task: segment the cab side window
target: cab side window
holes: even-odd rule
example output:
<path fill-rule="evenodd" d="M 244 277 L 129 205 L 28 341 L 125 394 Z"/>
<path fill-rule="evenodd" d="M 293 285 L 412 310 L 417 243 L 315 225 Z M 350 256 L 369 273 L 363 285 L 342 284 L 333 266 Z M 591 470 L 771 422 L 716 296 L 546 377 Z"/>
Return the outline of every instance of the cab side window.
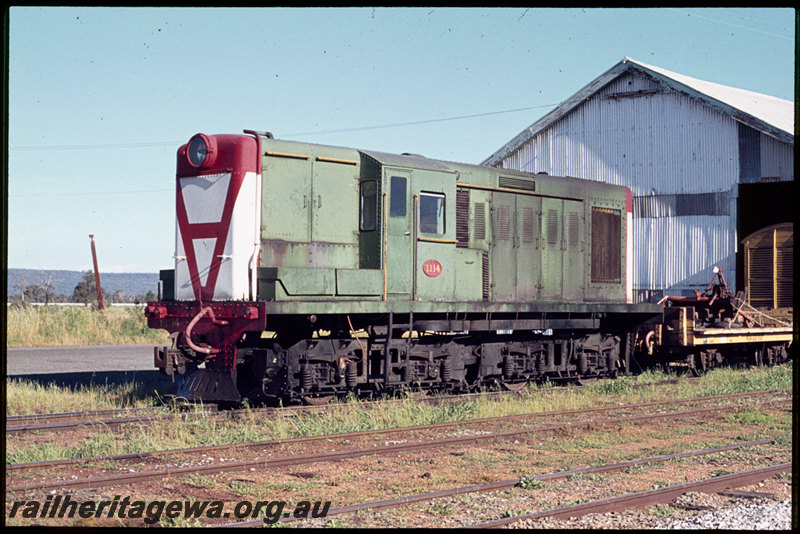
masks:
<path fill-rule="evenodd" d="M 421 233 L 439 235 L 445 234 L 445 195 L 440 193 L 432 193 L 420 192 L 419 208 L 420 214 L 419 229 Z"/>
<path fill-rule="evenodd" d="M 405 177 L 396 176 L 392 176 L 390 183 L 390 195 L 389 216 L 394 217 L 402 217 L 406 216 L 406 206 L 407 192 L 406 194 L 407 180 Z"/>

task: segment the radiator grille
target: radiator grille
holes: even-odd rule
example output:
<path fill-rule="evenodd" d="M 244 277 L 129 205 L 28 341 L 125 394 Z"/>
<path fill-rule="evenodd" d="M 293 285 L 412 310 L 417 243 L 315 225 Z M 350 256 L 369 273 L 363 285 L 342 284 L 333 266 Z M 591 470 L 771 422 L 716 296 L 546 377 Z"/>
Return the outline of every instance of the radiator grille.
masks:
<path fill-rule="evenodd" d="M 558 240 L 558 227 L 559 219 L 557 210 L 551 210 L 553 209 L 547 211 L 547 242 L 552 245 L 556 244 Z"/>
<path fill-rule="evenodd" d="M 535 182 L 521 178 L 505 176 L 499 176 L 498 183 L 500 188 L 504 188 L 531 191 L 535 191 Z"/>
<path fill-rule="evenodd" d="M 486 236 L 486 224 L 485 203 L 475 203 L 474 222 L 474 240 L 485 240 Z"/>
<path fill-rule="evenodd" d="M 528 207 L 523 209 L 522 220 L 522 239 L 523 243 L 533 243 L 534 227 L 534 218 L 533 209 Z"/>
<path fill-rule="evenodd" d="M 466 248 L 469 244 L 469 190 L 460 190 L 456 192 L 456 246 L 459 248 Z"/>
<path fill-rule="evenodd" d="M 593 208 L 592 212 L 591 251 L 591 281 L 598 283 L 617 283 L 621 281 L 621 231 L 622 227 L 621 220 L 621 215 L 619 211 L 599 208 Z"/>
<path fill-rule="evenodd" d="M 568 238 L 570 247 L 576 247 L 579 243 L 579 214 L 576 212 L 569 212 L 569 236 Z"/>
<path fill-rule="evenodd" d="M 489 300 L 490 294 L 490 286 L 489 257 L 488 253 L 483 252 L 482 257 L 482 296 L 483 300 Z"/>
<path fill-rule="evenodd" d="M 497 231 L 498 239 L 506 241 L 509 240 L 510 230 L 509 205 L 502 205 L 498 207 L 498 226 Z"/>

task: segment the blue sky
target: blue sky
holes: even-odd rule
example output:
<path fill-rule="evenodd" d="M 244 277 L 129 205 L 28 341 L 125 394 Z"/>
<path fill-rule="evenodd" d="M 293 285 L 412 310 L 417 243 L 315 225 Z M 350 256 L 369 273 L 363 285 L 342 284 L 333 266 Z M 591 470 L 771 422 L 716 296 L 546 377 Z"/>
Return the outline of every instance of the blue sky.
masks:
<path fill-rule="evenodd" d="M 240 133 L 244 129 L 267 130 L 282 138 L 390 152 L 412 152 L 444 160 L 479 163 L 520 132 L 626 56 L 645 63 L 704 80 L 794 100 L 795 11 L 787 8 L 743 9 L 423 8 L 119 8 L 13 7 L 9 10 L 8 87 L 8 267 L 83 270 L 92 269 L 89 235 L 94 233 L 101 272 L 153 272 L 172 267 L 174 250 L 174 178 L 176 149 L 196 133 Z"/>

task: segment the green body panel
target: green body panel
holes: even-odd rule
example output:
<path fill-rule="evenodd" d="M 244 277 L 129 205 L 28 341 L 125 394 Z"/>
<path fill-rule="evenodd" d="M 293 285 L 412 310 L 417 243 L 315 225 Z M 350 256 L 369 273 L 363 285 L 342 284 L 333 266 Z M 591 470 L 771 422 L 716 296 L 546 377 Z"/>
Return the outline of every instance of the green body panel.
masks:
<path fill-rule="evenodd" d="M 270 140 L 264 143 L 265 154 L 263 158 L 261 228 L 262 248 L 260 266 L 279 267 L 285 266 L 330 268 L 334 267 L 357 268 L 359 255 L 358 230 L 358 197 L 359 175 L 358 164 L 360 157 L 357 151 L 316 145 Z"/>
<path fill-rule="evenodd" d="M 455 249 L 453 262 L 454 280 L 454 294 L 453 299 L 457 301 L 482 301 L 482 251 L 473 249 Z"/>
<path fill-rule="evenodd" d="M 394 191 L 391 199 L 383 202 L 385 211 L 383 222 L 385 229 L 384 263 L 387 276 L 387 298 L 409 300 L 412 294 L 413 234 L 412 222 L 413 218 L 413 198 L 410 185 L 412 178 L 412 172 L 407 170 L 391 168 L 384 168 L 382 191 L 390 191 L 392 181 L 406 185 L 399 191 Z M 392 214 L 392 206 L 389 202 L 404 209 L 395 208 L 396 214 Z"/>
<path fill-rule="evenodd" d="M 261 269 L 260 278 L 269 283 L 273 283 L 275 287 L 274 300 L 280 300 L 301 296 L 334 296 L 336 292 L 336 274 L 334 269 L 316 268 L 277 268 L 273 269 Z"/>
<path fill-rule="evenodd" d="M 381 296 L 383 292 L 383 271 L 374 269 L 336 269 L 336 295 L 341 296 Z"/>
<path fill-rule="evenodd" d="M 517 252 L 516 259 L 516 299 L 528 301 L 539 299 L 543 282 L 541 276 L 541 264 L 542 258 L 540 230 L 541 198 L 537 197 L 516 195 L 516 229 L 515 244 Z"/>
<path fill-rule="evenodd" d="M 562 230 L 563 208 L 563 199 L 542 198 L 542 277 L 543 281 L 542 288 L 542 298 L 546 300 L 562 300 L 563 288 L 563 234 Z"/>
<path fill-rule="evenodd" d="M 584 227 L 585 221 L 583 216 L 584 206 L 582 202 L 578 202 L 565 200 L 563 204 L 562 230 L 563 234 L 562 244 L 563 254 L 562 273 L 562 285 L 563 289 L 562 298 L 566 301 L 582 301 L 584 297 L 585 278 L 584 273 L 585 248 Z"/>
<path fill-rule="evenodd" d="M 472 223 L 472 227 L 469 233 L 468 248 L 489 252 L 492 243 L 492 235 L 493 227 L 490 212 L 492 205 L 492 192 L 479 190 L 469 190 L 469 196 L 470 200 L 469 219 Z M 461 179 L 465 180 L 462 174 Z"/>
<path fill-rule="evenodd" d="M 462 268 L 455 260 L 455 245 L 448 243 L 418 241 L 417 246 L 416 277 L 416 300 L 451 301 L 456 300 L 455 292 L 457 269 Z M 430 262 L 428 272 L 424 267 L 425 262 Z M 462 288 L 467 292 L 469 288 Z"/>
<path fill-rule="evenodd" d="M 514 246 L 515 234 L 514 216 L 516 207 L 516 195 L 508 193 L 494 193 L 491 206 L 493 232 L 492 237 L 491 269 L 493 273 L 503 273 L 503 275 L 494 277 L 491 286 L 493 299 L 497 301 L 515 301 L 516 291 L 517 273 L 516 250 Z"/>
<path fill-rule="evenodd" d="M 625 188 L 597 182 L 430 160 L 419 156 L 387 154 L 268 139 L 263 139 L 261 245 L 258 278 L 258 298 L 268 301 L 268 313 L 305 313 L 314 314 L 412 312 L 426 313 L 469 312 L 603 312 L 619 306 L 621 311 L 633 309 L 625 303 Z M 622 230 L 617 243 L 592 243 L 592 210 L 599 208 L 618 215 Z M 592 247 L 607 247 L 619 256 L 620 271 L 609 280 L 592 281 Z"/>
<path fill-rule="evenodd" d="M 310 230 L 311 161 L 306 159 L 297 159 L 285 157 L 264 157 L 263 161 L 262 182 L 261 238 L 266 241 L 273 240 L 295 243 L 308 243 L 311 237 Z M 262 262 L 271 265 L 282 265 L 280 258 L 264 257 Z"/>
<path fill-rule="evenodd" d="M 411 213 L 416 215 L 412 225 L 412 248 L 407 251 L 416 257 L 412 283 L 412 290 L 417 300 L 450 301 L 455 300 L 455 283 L 456 277 L 455 248 L 455 173 L 448 171 L 422 170 L 414 171 L 412 178 L 413 208 Z M 430 208 L 439 202 L 442 203 L 437 211 Z M 430 267 L 425 269 L 426 261 Z"/>
<path fill-rule="evenodd" d="M 382 270 L 312 268 L 259 268 L 259 293 L 261 297 L 271 301 L 295 300 L 299 297 L 316 301 L 339 297 L 351 298 L 355 296 L 364 297 L 368 296 L 379 297 L 383 294 L 383 274 Z"/>
<path fill-rule="evenodd" d="M 311 243 L 306 243 L 286 241 L 270 240 L 261 242 L 261 265 L 282 266 L 301 268 L 307 267 L 328 268 L 352 268 L 357 267 L 358 245 L 353 245 L 317 242 Z"/>
<path fill-rule="evenodd" d="M 542 205 L 542 284 L 542 298 L 549 300 L 582 301 L 584 297 L 584 233 L 583 202 L 550 198 L 542 198 Z"/>

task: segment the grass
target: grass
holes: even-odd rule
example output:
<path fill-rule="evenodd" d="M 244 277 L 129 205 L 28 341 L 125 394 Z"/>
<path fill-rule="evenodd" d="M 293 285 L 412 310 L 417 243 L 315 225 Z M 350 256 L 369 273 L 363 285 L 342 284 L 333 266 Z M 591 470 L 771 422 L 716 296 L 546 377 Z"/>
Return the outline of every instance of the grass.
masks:
<path fill-rule="evenodd" d="M 142 306 L 124 307 L 110 307 L 101 312 L 89 307 L 65 306 L 7 306 L 7 347 L 83 345 L 108 344 L 133 344 L 168 343 L 169 339 L 165 331 L 151 329 L 147 326 Z"/>
<path fill-rule="evenodd" d="M 453 515 L 455 511 L 451 506 L 445 503 L 436 503 L 431 506 L 427 509 L 427 513 L 437 517 Z"/>
<path fill-rule="evenodd" d="M 756 425 L 771 426 L 775 424 L 775 418 L 771 416 L 750 411 L 745 411 L 732 415 L 726 419 L 727 422 L 738 423 L 746 425 Z"/>
<path fill-rule="evenodd" d="M 715 395 L 760 390 L 792 388 L 792 367 L 793 363 L 791 360 L 784 365 L 771 367 L 750 368 L 747 373 L 737 368 L 724 368 L 715 369 L 703 376 L 703 380 L 697 389 L 695 395 Z"/>
<path fill-rule="evenodd" d="M 6 453 L 6 462 L 10 464 L 17 463 L 28 463 L 63 459 L 80 458 L 85 458 L 125 453 L 124 446 L 116 441 L 114 437 L 105 428 L 102 432 L 91 434 L 76 446 L 66 447 L 62 444 L 57 442 L 48 442 L 38 443 L 34 446 L 21 448 L 9 447 Z"/>
<path fill-rule="evenodd" d="M 517 485 L 524 489 L 540 489 L 544 488 L 546 484 L 542 481 L 535 478 L 531 476 L 523 476 L 520 480 Z"/>
<path fill-rule="evenodd" d="M 662 504 L 658 504 L 644 507 L 644 513 L 650 515 L 657 517 L 665 518 L 669 518 L 674 516 L 676 512 L 674 507 L 668 505 Z"/>
<path fill-rule="evenodd" d="M 455 405 L 436 406 L 418 403 L 412 398 L 380 401 L 375 409 L 364 410 L 360 402 L 332 404 L 325 413 L 286 418 L 271 418 L 255 413 L 244 416 L 240 421 L 217 420 L 213 417 L 201 417 L 147 426 L 133 425 L 125 431 L 89 436 L 80 447 L 66 448 L 38 443 L 34 450 L 7 436 L 7 461 L 17 462 L 135 452 L 275 439 L 419 425 L 503 415 L 586 407 L 601 404 L 610 405 L 668 398 L 699 396 L 718 389 L 720 383 L 733 384 L 725 387 L 734 391 L 750 391 L 761 388 L 772 389 L 791 384 L 792 368 L 790 364 L 768 369 L 722 369 L 713 371 L 696 383 L 684 381 L 668 386 L 646 386 L 636 389 L 627 387 L 627 393 L 609 393 L 601 382 L 581 390 L 532 387 L 530 395 L 471 400 Z M 151 405 L 156 399 L 131 384 L 109 387 L 78 388 L 73 390 L 51 386 L 44 387 L 31 382 L 12 380 L 8 382 L 8 413 L 72 411 L 76 405 L 87 410 Z M 619 439 L 605 432 L 590 439 L 563 440 L 562 446 L 586 452 L 595 448 L 613 446 Z M 646 375 L 642 377 L 623 377 L 623 384 L 648 383 L 667 376 Z M 750 414 L 736 422 L 774 426 L 776 422 Z M 494 460 L 488 457 L 480 459 L 487 462 Z"/>
<path fill-rule="evenodd" d="M 71 412 L 77 409 L 88 411 L 145 407 L 156 405 L 158 400 L 151 391 L 140 384 L 132 381 L 118 384 L 104 384 L 80 385 L 75 388 L 65 387 L 50 383 L 42 384 L 31 380 L 11 378 L 6 382 L 6 415 Z"/>

